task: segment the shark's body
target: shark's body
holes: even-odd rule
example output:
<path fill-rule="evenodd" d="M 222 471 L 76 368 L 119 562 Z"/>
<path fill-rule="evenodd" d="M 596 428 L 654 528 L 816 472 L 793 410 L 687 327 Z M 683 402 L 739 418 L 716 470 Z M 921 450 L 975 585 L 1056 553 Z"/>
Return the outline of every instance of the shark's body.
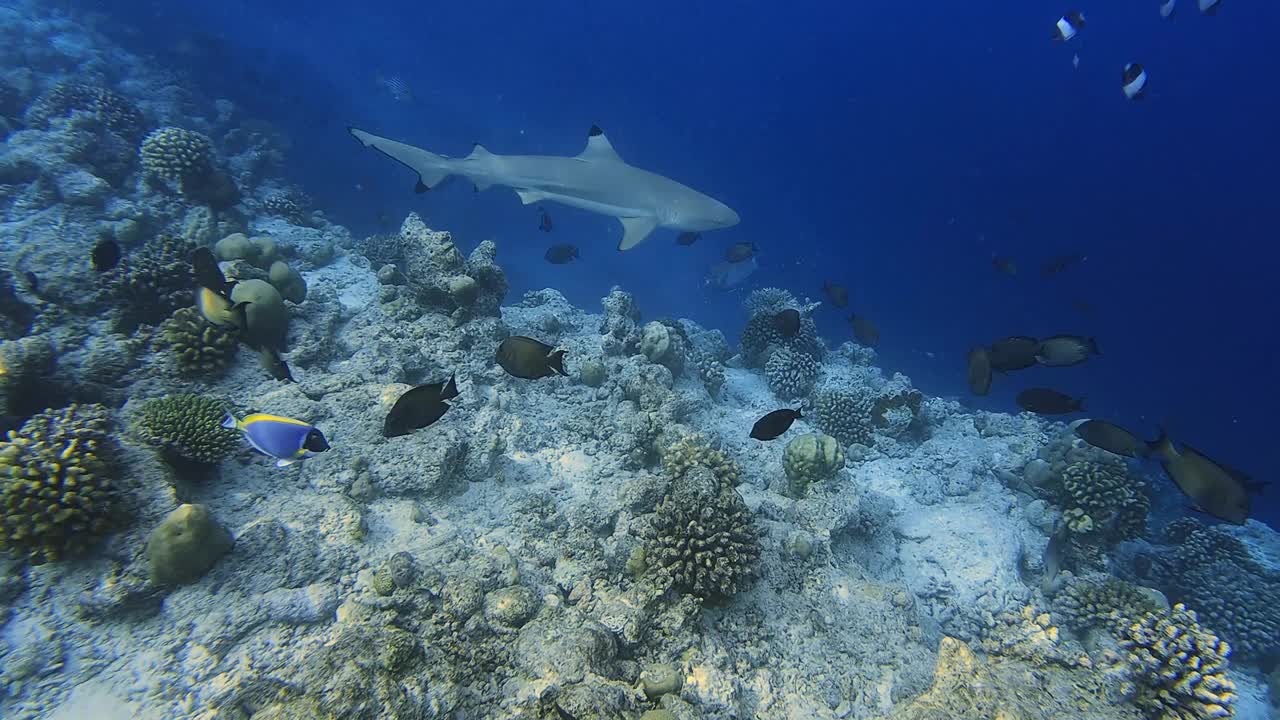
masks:
<path fill-rule="evenodd" d="M 543 201 L 556 202 L 620 219 L 625 233 L 618 249 L 626 251 L 643 240 L 657 227 L 696 232 L 728 227 L 740 222 L 737 213 L 722 203 L 673 180 L 629 165 L 623 161 L 597 126 L 592 128 L 585 150 L 576 157 L 495 155 L 478 144 L 466 158 L 450 158 L 353 128 L 348 131 L 365 147 L 372 147 L 418 173 L 417 192 L 424 192 L 454 174 L 467 178 L 480 191 L 495 185 L 512 187 L 525 205 Z"/>

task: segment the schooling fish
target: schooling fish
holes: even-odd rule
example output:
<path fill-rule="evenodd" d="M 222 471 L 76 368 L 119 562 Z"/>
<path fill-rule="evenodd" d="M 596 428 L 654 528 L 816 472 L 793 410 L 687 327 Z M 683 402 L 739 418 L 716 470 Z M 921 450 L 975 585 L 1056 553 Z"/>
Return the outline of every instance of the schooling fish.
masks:
<path fill-rule="evenodd" d="M 1059 275 L 1074 266 L 1087 260 L 1087 256 L 1079 254 L 1069 254 L 1054 257 L 1044 263 L 1041 268 L 1041 275 L 1045 278 L 1050 278 Z"/>
<path fill-rule="evenodd" d="M 777 313 L 773 319 L 773 326 L 783 337 L 788 338 L 794 337 L 799 330 L 801 325 L 801 320 L 800 313 L 795 309 L 786 309 Z"/>
<path fill-rule="evenodd" d="M 802 417 L 800 409 L 778 409 L 763 416 L 754 424 L 750 434 L 751 438 L 763 441 L 773 440 L 785 433 L 791 426 L 795 420 Z"/>
<path fill-rule="evenodd" d="M 1083 411 L 1083 401 L 1051 389 L 1043 388 L 1032 388 L 1020 392 L 1016 398 L 1017 404 L 1025 410 L 1044 415 L 1059 415 Z"/>
<path fill-rule="evenodd" d="M 1176 449 L 1167 434 L 1162 431 L 1160 437 L 1149 445 L 1151 452 L 1158 456 L 1167 475 L 1194 504 L 1196 508 L 1222 520 L 1236 524 L 1244 524 L 1250 513 L 1250 500 L 1247 489 L 1238 477 L 1230 471 L 1192 448 L 1186 447 L 1180 452 Z"/>
<path fill-rule="evenodd" d="M 90 258 L 93 269 L 99 273 L 108 271 L 116 267 L 122 256 L 121 248 L 115 240 L 109 238 L 101 240 L 93 247 Z"/>
<path fill-rule="evenodd" d="M 1128 100 L 1138 100 L 1144 97 L 1148 80 L 1147 73 L 1141 64 L 1135 63 L 1128 63 L 1123 67 L 1122 78 L 1122 91 Z"/>
<path fill-rule="evenodd" d="M 725 256 L 726 261 L 732 263 L 738 263 L 753 258 L 758 249 L 753 242 L 738 242 L 726 249 Z"/>
<path fill-rule="evenodd" d="M 579 250 L 575 245 L 569 244 L 557 244 L 549 247 L 544 256 L 545 261 L 554 264 L 567 264 L 580 257 Z"/>
<path fill-rule="evenodd" d="M 439 420 L 451 407 L 446 401 L 457 397 L 459 393 L 454 377 L 452 375 L 447 382 L 419 385 L 407 391 L 398 398 L 384 421 L 384 436 L 389 438 L 405 435 L 415 430 L 427 427 Z"/>
<path fill-rule="evenodd" d="M 295 419 L 267 414 L 252 414 L 238 420 L 228 412 L 222 424 L 224 428 L 240 430 L 252 448 L 260 453 L 277 459 L 276 467 L 285 467 L 315 454 L 329 450 L 330 446 L 322 432 L 310 424 Z"/>
<path fill-rule="evenodd" d="M 295 382 L 288 365 L 275 349 L 265 346 L 259 349 L 259 361 L 262 367 L 276 380 L 283 380 L 289 383 Z"/>
<path fill-rule="evenodd" d="M 557 375 L 567 376 L 563 366 L 565 350 L 556 350 L 551 346 L 531 338 L 520 336 L 512 336 L 502 341 L 497 348 L 496 361 L 507 373 L 515 377 L 526 379 L 537 379 Z"/>
<path fill-rule="evenodd" d="M 676 239 L 676 244 L 683 246 L 690 246 L 700 239 L 701 235 L 699 232 L 690 232 L 686 231 L 679 234 Z"/>
<path fill-rule="evenodd" d="M 996 256 L 992 258 L 992 265 L 1000 273 L 1010 276 L 1017 276 L 1017 263 L 1012 257 Z"/>
<path fill-rule="evenodd" d="M 218 263 L 217 259 L 209 248 L 201 247 L 193 251 L 190 258 L 197 285 L 225 298 L 229 299 L 231 290 L 236 283 L 227 280 Z"/>
<path fill-rule="evenodd" d="M 992 365 L 990 355 L 985 348 L 978 347 L 971 350 L 968 355 L 967 378 L 970 389 L 975 395 L 984 396 L 988 394 L 992 380 Z"/>
<path fill-rule="evenodd" d="M 1070 11 L 1061 17 L 1055 24 L 1053 35 L 1054 41 L 1064 42 L 1068 41 L 1075 37 L 1086 24 L 1085 16 L 1080 11 Z"/>
<path fill-rule="evenodd" d="M 988 349 L 992 369 L 1001 372 L 1007 372 L 1025 369 L 1037 364 L 1036 356 L 1039 351 L 1041 343 L 1036 338 L 1024 336 L 1010 336 L 997 341 L 991 345 Z"/>
<path fill-rule="evenodd" d="M 850 326 L 856 339 L 863 345 L 870 347 L 874 347 L 878 344 L 880 337 L 880 332 L 877 326 L 863 315 L 851 314 L 849 318 Z"/>
<path fill-rule="evenodd" d="M 846 287 L 833 283 L 829 281 L 825 281 L 823 287 L 823 293 L 836 307 L 843 308 L 847 306 L 849 293 Z"/>
<path fill-rule="evenodd" d="M 1063 367 L 1072 366 L 1083 362 L 1091 355 L 1101 355 L 1095 338 L 1069 335 L 1058 335 L 1041 340 L 1035 354 L 1036 362 L 1041 365 L 1052 367 Z"/>
<path fill-rule="evenodd" d="M 553 222 L 549 213 L 543 208 L 539 208 L 541 215 L 539 225 L 539 230 L 545 232 L 551 232 L 553 229 Z"/>
<path fill-rule="evenodd" d="M 1117 425 L 1104 421 L 1091 419 L 1072 424 L 1075 434 L 1090 445 L 1118 455 L 1137 458 L 1146 456 L 1148 449 L 1147 444 L 1132 433 Z"/>

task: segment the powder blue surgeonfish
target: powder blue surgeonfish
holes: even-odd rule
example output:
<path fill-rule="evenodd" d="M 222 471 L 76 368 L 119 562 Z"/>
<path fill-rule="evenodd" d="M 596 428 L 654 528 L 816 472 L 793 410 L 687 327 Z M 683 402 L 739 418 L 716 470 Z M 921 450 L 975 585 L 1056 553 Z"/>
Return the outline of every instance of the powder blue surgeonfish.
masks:
<path fill-rule="evenodd" d="M 317 453 L 329 450 L 330 446 L 322 432 L 310 424 L 295 419 L 262 413 L 251 414 L 240 420 L 228 413 L 222 424 L 224 428 L 241 430 L 250 445 L 257 451 L 270 457 L 276 458 L 278 467 L 284 467 Z"/>

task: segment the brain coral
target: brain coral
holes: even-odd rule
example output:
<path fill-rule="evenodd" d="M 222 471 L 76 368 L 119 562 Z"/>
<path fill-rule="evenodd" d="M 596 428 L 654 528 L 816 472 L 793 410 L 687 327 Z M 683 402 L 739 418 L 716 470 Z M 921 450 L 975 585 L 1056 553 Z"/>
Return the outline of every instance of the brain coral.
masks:
<path fill-rule="evenodd" d="M 60 410 L 39 413 L 27 421 L 19 431 L 10 433 L 7 441 L 0 441 L 0 547 L 20 552 L 36 565 L 83 552 L 110 529 L 118 495 L 112 481 L 109 428 L 109 411 L 102 405 L 72 405 Z"/>

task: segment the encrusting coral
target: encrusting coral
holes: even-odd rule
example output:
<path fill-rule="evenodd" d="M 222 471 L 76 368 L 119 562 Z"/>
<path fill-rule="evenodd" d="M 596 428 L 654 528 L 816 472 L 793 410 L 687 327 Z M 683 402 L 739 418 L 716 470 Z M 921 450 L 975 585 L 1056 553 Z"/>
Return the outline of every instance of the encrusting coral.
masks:
<path fill-rule="evenodd" d="M 110 471 L 111 461 L 110 414 L 103 405 L 72 405 L 62 409 L 46 411 L 30 418 L 19 431 L 9 433 L 8 441 L 0 441 L 0 547 L 18 551 L 36 564 L 54 561 L 83 552 L 110 529 L 118 496 Z"/>
<path fill-rule="evenodd" d="M 239 432 L 220 426 L 226 412 L 224 404 L 213 398 L 198 395 L 180 394 L 151 399 L 143 403 L 134 421 L 133 431 L 146 443 L 158 449 L 171 459 L 179 459 L 199 463 L 210 464 L 218 462 L 240 445 Z"/>
<path fill-rule="evenodd" d="M 184 376 L 208 376 L 222 371 L 232 363 L 238 349 L 238 338 L 234 329 L 214 325 L 204 320 L 198 309 L 189 306 L 179 310 L 161 326 L 162 340 L 172 351 L 176 370 Z"/>
<path fill-rule="evenodd" d="M 1133 702 L 1154 720 L 1203 720 L 1234 716 L 1235 685 L 1227 676 L 1231 649 L 1229 644 L 1201 626 L 1195 613 L 1179 603 L 1166 612 L 1149 613 L 1129 626 L 1119 644 L 1127 654 L 1125 660 L 1132 677 Z"/>

